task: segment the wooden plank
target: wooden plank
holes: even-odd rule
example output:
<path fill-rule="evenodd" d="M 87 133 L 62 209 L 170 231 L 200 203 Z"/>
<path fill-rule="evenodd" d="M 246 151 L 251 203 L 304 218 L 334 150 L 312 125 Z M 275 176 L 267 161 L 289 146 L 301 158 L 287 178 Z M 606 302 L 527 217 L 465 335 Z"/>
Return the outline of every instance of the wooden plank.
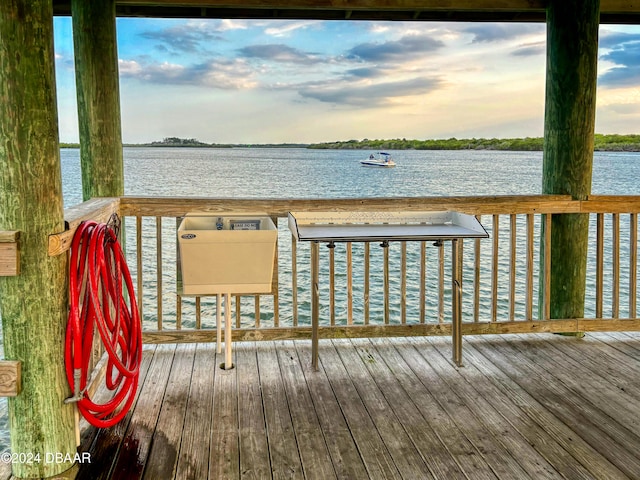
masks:
<path fill-rule="evenodd" d="M 91 463 L 81 463 L 77 478 L 77 480 L 92 480 L 109 479 L 115 461 L 118 457 L 119 452 L 122 447 L 121 443 L 127 431 L 138 401 L 145 386 L 147 373 L 155 355 L 157 349 L 163 347 L 149 346 L 144 346 L 140 372 L 138 392 L 130 410 L 120 422 L 112 427 L 105 429 L 98 429 L 89 425 L 85 420 L 81 420 L 81 444 L 78 451 L 90 454 Z M 103 402 L 109 399 L 111 395 L 107 391 L 105 386 L 96 393 L 95 401 Z"/>
<path fill-rule="evenodd" d="M 551 443 L 547 444 L 547 440 L 542 436 L 534 445 L 554 467 L 557 471 L 567 478 L 578 479 L 609 478 L 622 480 L 628 477 L 605 459 L 602 455 L 568 426 L 560 421 L 533 396 L 525 389 L 521 387 L 519 381 L 497 365 L 493 364 L 490 358 L 485 352 L 491 353 L 491 345 L 495 342 L 501 342 L 498 338 L 492 337 L 487 349 L 482 348 L 483 339 L 472 339 L 469 347 L 465 353 L 465 358 L 475 358 L 474 365 L 488 377 L 501 394 L 498 398 L 506 397 L 509 401 L 514 403 L 524 414 L 524 420 L 527 424 L 527 428 L 534 431 L 538 429 L 551 439 Z M 510 415 L 510 419 L 517 420 L 521 417 Z"/>
<path fill-rule="evenodd" d="M 402 344 L 396 345 L 396 349 L 409 358 L 416 374 L 445 413 L 450 419 L 454 428 L 459 429 L 461 435 L 468 439 L 471 455 L 464 458 L 468 465 L 463 467 L 468 476 L 478 478 L 483 475 L 490 478 L 493 472 L 498 478 L 541 478 L 537 476 L 533 477 L 517 462 L 518 455 L 522 455 L 524 442 L 519 450 L 511 452 L 511 448 L 521 440 L 499 413 L 492 408 L 490 398 L 486 402 L 479 398 L 477 393 L 465 397 L 464 393 L 454 391 L 453 385 L 465 386 L 466 382 L 462 378 L 451 371 L 451 363 L 436 352 L 423 340 L 412 339 L 404 349 Z M 490 470 L 482 474 L 483 470 Z"/>
<path fill-rule="evenodd" d="M 62 254 L 70 248 L 75 231 L 82 222 L 86 220 L 93 220 L 100 223 L 106 223 L 113 213 L 119 213 L 119 198 L 95 198 L 65 210 L 65 223 L 67 227 L 65 231 L 49 235 L 48 242 L 48 256 L 56 256 Z"/>
<path fill-rule="evenodd" d="M 366 339 L 361 343 L 353 339 L 353 346 L 349 348 L 343 348 L 337 349 L 343 362 L 347 367 L 348 374 L 383 440 L 395 464 L 403 478 L 418 478 L 425 479 L 433 477 L 420 453 L 412 442 L 403 425 L 404 421 L 404 415 L 396 415 L 393 410 L 392 405 L 378 386 L 375 378 L 369 369 L 369 363 L 377 361 L 369 354 L 355 351 L 361 345 L 370 345 Z"/>
<path fill-rule="evenodd" d="M 584 213 L 636 213 L 640 212 L 640 198 L 636 195 L 589 195 L 587 199 L 582 201 L 581 204 L 580 211 Z"/>
<path fill-rule="evenodd" d="M 266 428 L 269 433 L 269 450 L 271 462 L 271 471 L 274 479 L 295 479 L 304 477 L 302 465 L 297 446 L 292 422 L 276 352 L 273 343 L 259 343 L 257 347 L 258 365 L 260 365 L 260 380 L 262 389 Z"/>
<path fill-rule="evenodd" d="M 0 231 L 0 244 L 5 243 L 16 243 L 18 240 L 20 236 L 20 232 L 18 231 Z"/>
<path fill-rule="evenodd" d="M 177 346 L 166 388 L 166 392 L 162 400 L 161 408 L 147 460 L 143 478 L 151 480 L 175 478 L 177 470 L 186 409 L 188 401 L 196 348 L 194 344 L 185 344 Z"/>
<path fill-rule="evenodd" d="M 636 450 L 640 439 L 631 432 L 623 433 L 615 421 L 590 405 L 579 402 L 557 381 L 551 382 L 542 375 L 539 367 L 523 358 L 515 365 L 511 360 L 515 352 L 502 338 L 488 346 L 487 342 L 473 344 L 488 358 L 519 385 L 525 391 L 538 401 L 548 411 L 568 426 L 585 441 L 594 446 L 595 450 L 590 455 L 595 455 L 597 451 L 605 460 L 598 463 L 598 469 L 609 466 L 622 472 L 633 477 L 634 473 L 640 471 L 640 459 L 631 452 L 629 448 Z M 598 474 L 596 478 L 613 478 L 610 474 Z M 581 461 L 586 467 L 586 460 Z"/>
<path fill-rule="evenodd" d="M 279 364 L 284 389 L 289 407 L 290 414 L 305 479 L 316 479 L 320 480 L 337 478 L 333 466 L 331 458 L 314 406 L 294 345 L 292 341 L 286 341 L 276 343 L 277 360 Z"/>
<path fill-rule="evenodd" d="M 0 276 L 17 276 L 20 272 L 20 255 L 18 243 L 10 243 L 0 242 Z"/>
<path fill-rule="evenodd" d="M 271 473 L 265 415 L 263 407 L 256 350 L 254 343 L 242 343 L 234 344 L 234 349 L 236 357 L 238 405 L 239 451 L 239 460 L 240 478 L 259 480 L 270 477 Z"/>
<path fill-rule="evenodd" d="M 213 413 L 214 417 L 209 434 L 211 438 L 210 449 L 208 456 L 209 460 L 209 479 L 235 479 L 240 478 L 239 463 L 239 445 L 237 375 L 238 369 L 234 367 L 227 369 L 221 368 L 220 364 L 225 363 L 229 360 L 228 352 L 224 351 L 224 356 L 216 354 L 213 400 Z M 229 296 L 225 294 L 225 304 L 228 300 Z M 225 315 L 228 307 L 225 305 Z"/>
<path fill-rule="evenodd" d="M 519 439 L 508 437 L 505 447 L 517 451 L 524 447 L 522 454 L 516 457 L 530 475 L 534 475 L 534 478 L 557 478 L 558 473 L 567 478 L 584 479 L 592 478 L 585 468 L 568 452 L 563 449 L 562 444 L 556 441 L 554 429 L 546 427 L 553 424 L 554 418 L 547 414 L 532 401 L 520 392 L 517 384 L 509 382 L 506 378 L 501 378 L 501 373 L 479 354 L 472 349 L 465 352 L 465 367 L 456 371 L 465 378 L 466 384 L 459 383 L 459 388 L 464 388 L 469 395 L 476 395 L 476 408 L 488 409 L 492 407 L 523 437 L 526 445 L 521 447 Z M 448 347 L 442 339 L 428 338 L 429 344 L 436 348 L 442 358 L 449 359 Z M 487 412 L 488 417 L 499 424 L 500 419 L 494 418 L 492 414 Z M 526 451 L 527 444 L 532 450 Z M 505 425 L 505 429 L 509 429 L 509 425 Z M 461 391 L 460 395 L 467 395 Z"/>
<path fill-rule="evenodd" d="M 367 470 L 351 432 L 348 426 L 333 389 L 325 372 L 322 363 L 316 372 L 307 360 L 310 354 L 310 346 L 308 342 L 299 342 L 293 342 L 297 355 L 299 368 L 295 374 L 304 375 L 318 421 L 324 435 L 327 440 L 326 445 L 330 455 L 336 477 L 344 480 L 368 478 Z M 330 361 L 330 349 L 321 349 L 322 354 L 327 357 L 324 361 Z"/>
<path fill-rule="evenodd" d="M 577 412 L 577 418 L 585 418 L 572 428 L 588 441 L 611 462 L 631 477 L 640 470 L 640 457 L 637 453 L 637 446 L 640 441 L 637 431 L 639 421 L 637 413 L 640 408 L 640 401 L 629 396 L 625 399 L 623 394 L 610 395 L 611 389 L 606 380 L 598 381 L 597 376 L 602 364 L 596 366 L 596 371 L 590 371 L 588 375 L 573 378 L 577 364 L 573 362 L 574 370 L 570 373 L 556 365 L 549 365 L 548 361 L 542 362 L 539 355 L 527 362 L 532 355 L 527 351 L 527 356 L 518 364 L 532 369 L 540 370 L 544 367 L 555 376 L 552 386 L 555 392 L 547 395 L 552 398 L 557 391 L 564 401 L 554 404 L 555 411 L 563 411 L 562 417 L 570 426 L 575 420 L 568 420 L 573 413 Z M 516 349 L 515 345 L 521 344 L 520 339 L 506 343 L 509 352 L 524 352 L 523 348 Z M 535 346 L 541 346 L 536 353 L 544 348 L 537 341 Z M 545 350 L 548 357 L 553 355 Z M 567 415 L 564 414 L 565 403 Z"/>
<path fill-rule="evenodd" d="M 612 335 L 615 339 L 616 334 L 605 335 L 599 334 L 595 337 L 591 335 L 587 335 L 578 342 L 571 338 L 561 339 L 550 345 L 559 350 L 568 358 L 593 372 L 609 384 L 606 388 L 609 394 L 620 394 L 621 399 L 627 399 L 628 395 L 632 396 L 631 403 L 640 404 L 640 386 L 637 381 L 640 364 L 640 355 L 635 354 L 629 355 L 634 343 L 630 338 L 618 338 L 610 343 L 606 340 Z M 636 336 L 636 340 L 640 338 Z"/>
<path fill-rule="evenodd" d="M 169 216 L 178 217 L 194 210 L 209 213 L 222 214 L 230 212 L 249 212 L 262 211 L 278 217 L 286 217 L 289 211 L 323 212 L 328 210 L 337 212 L 406 211 L 424 211 L 453 210 L 469 214 L 556 213 L 578 213 L 581 208 L 581 202 L 573 199 L 568 195 L 512 195 L 513 196 L 437 197 L 406 197 L 335 199 L 246 199 L 182 197 L 133 197 L 125 196 L 120 198 L 120 210 L 122 216 Z"/>
<path fill-rule="evenodd" d="M 184 428 L 182 432 L 182 438 L 175 479 L 189 479 L 198 480 L 208 478 L 213 406 L 213 391 L 214 379 L 219 369 L 215 367 L 216 359 L 214 346 L 206 344 L 197 344 L 193 368 L 193 375 L 190 388 L 187 409 L 184 420 Z"/>
<path fill-rule="evenodd" d="M 22 363 L 20 361 L 6 360 L 2 360 L 0 363 L 0 397 L 14 397 L 20 394 L 22 388 L 21 367 Z"/>
<path fill-rule="evenodd" d="M 640 397 L 634 397 L 640 391 L 636 386 L 617 375 L 614 381 L 608 371 L 617 369 L 605 367 L 608 362 L 595 362 L 582 352 L 579 359 L 572 358 L 571 351 L 575 345 L 581 342 L 574 338 L 561 338 L 551 341 L 544 337 L 534 338 L 526 337 L 517 339 L 509 338 L 509 345 L 516 349 L 519 353 L 547 371 L 549 376 L 555 377 L 565 387 L 571 392 L 571 396 L 582 402 L 589 403 L 625 427 L 637 432 L 640 425 L 640 419 L 637 414 L 640 409 Z M 576 376 L 575 372 L 585 367 L 590 370 L 590 375 Z"/>
<path fill-rule="evenodd" d="M 378 479 L 398 479 L 402 478 L 383 440 L 374 420 L 368 411 L 363 399 L 348 373 L 347 368 L 341 359 L 338 352 L 352 347 L 346 342 L 334 341 L 323 343 L 319 346 L 321 364 L 326 374 L 340 406 L 343 415 L 366 468 L 370 478 Z"/>
<path fill-rule="evenodd" d="M 109 478 L 127 478 L 131 479 L 142 478 L 155 428 L 157 423 L 174 357 L 176 346 L 165 345 L 157 348 L 145 379 L 144 394 L 139 397 L 120 448 L 114 461 L 113 469 Z"/>
<path fill-rule="evenodd" d="M 397 349 L 384 341 L 373 341 L 374 348 L 360 349 L 360 355 L 368 355 L 366 364 L 378 381 L 378 385 L 392 404 L 401 411 L 402 421 L 415 446 L 419 450 L 433 477 L 451 479 L 466 478 L 459 463 L 471 465 L 478 454 L 474 452 L 464 437 L 450 419 L 412 369 L 403 356 L 408 348 L 404 341 Z M 479 478 L 483 477 L 486 472 L 478 465 Z M 410 344 L 408 350 L 414 350 Z"/>
<path fill-rule="evenodd" d="M 640 331 L 640 320 L 592 319 L 558 319 L 560 320 L 538 321 L 490 322 L 486 321 L 475 323 L 463 323 L 462 330 L 464 335 L 520 333 L 560 332 L 575 331 Z M 354 338 L 408 336 L 451 336 L 451 323 L 418 323 L 419 319 L 415 319 L 405 325 L 357 325 L 351 326 L 319 327 L 319 338 Z M 271 328 L 264 327 L 259 329 L 249 328 L 233 331 L 233 341 L 257 341 L 307 339 L 311 338 L 311 327 Z M 212 342 L 216 340 L 216 329 L 188 330 L 184 329 L 179 331 L 143 332 L 143 342 L 147 344 Z"/>

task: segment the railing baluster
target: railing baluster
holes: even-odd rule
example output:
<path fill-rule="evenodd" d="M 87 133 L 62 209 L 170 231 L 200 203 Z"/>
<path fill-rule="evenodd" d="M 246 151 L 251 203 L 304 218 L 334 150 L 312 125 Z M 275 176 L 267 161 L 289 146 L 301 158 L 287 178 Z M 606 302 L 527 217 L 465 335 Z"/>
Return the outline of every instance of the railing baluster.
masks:
<path fill-rule="evenodd" d="M 195 300 L 195 308 L 196 312 L 195 319 L 195 328 L 200 330 L 201 326 L 201 297 L 196 295 Z"/>
<path fill-rule="evenodd" d="M 420 274 L 419 297 L 419 302 L 420 307 L 419 314 L 419 320 L 421 324 L 425 323 L 426 315 L 426 242 L 421 240 L 420 245 Z"/>
<path fill-rule="evenodd" d="M 493 233 L 492 254 L 492 267 L 491 284 L 492 298 L 491 321 L 496 323 L 497 319 L 498 293 L 498 270 L 499 260 L 498 256 L 499 240 L 499 215 L 493 214 L 492 233 Z"/>
<path fill-rule="evenodd" d="M 526 254 L 526 296 L 525 319 L 527 321 L 533 320 L 533 289 L 534 243 L 534 214 L 527 214 L 527 224 L 526 235 L 527 239 Z"/>
<path fill-rule="evenodd" d="M 293 327 L 298 326 L 298 291 L 297 282 L 298 278 L 297 271 L 297 242 L 294 236 L 291 234 L 291 268 L 292 276 L 291 280 L 292 284 L 292 317 Z"/>
<path fill-rule="evenodd" d="M 631 319 L 636 318 L 636 296 L 637 268 L 637 254 L 638 240 L 637 225 L 638 225 L 636 212 L 635 213 L 630 214 L 630 245 L 629 249 L 630 253 L 629 258 L 629 318 Z"/>
<path fill-rule="evenodd" d="M 613 244 L 612 249 L 612 298 L 612 318 L 619 318 L 620 290 L 620 218 L 618 213 L 614 213 L 612 218 L 613 222 L 612 229 L 612 240 Z"/>
<path fill-rule="evenodd" d="M 475 323 L 479 322 L 480 312 L 480 292 L 481 250 L 481 246 L 480 239 L 474 239 L 474 281 L 473 320 Z M 477 215 L 478 222 L 481 222 L 481 215 Z"/>
<path fill-rule="evenodd" d="M 347 241 L 346 248 L 347 274 L 347 324 L 352 326 L 353 322 L 353 273 L 352 250 L 352 243 Z"/>
<path fill-rule="evenodd" d="M 445 265 L 445 256 L 444 247 L 441 245 L 437 247 L 438 251 L 438 322 L 443 324 L 444 320 L 444 287 Z"/>
<path fill-rule="evenodd" d="M 157 287 L 157 326 L 158 330 L 163 330 L 163 314 L 162 310 L 163 302 L 163 292 L 162 294 L 163 286 L 162 251 L 162 217 L 156 215 L 156 255 Z"/>
<path fill-rule="evenodd" d="M 364 246 L 364 270 L 363 274 L 364 276 L 363 283 L 364 281 L 363 290 L 363 313 L 364 319 L 363 321 L 365 325 L 369 325 L 370 297 L 370 243 L 365 241 Z"/>
<path fill-rule="evenodd" d="M 388 325 L 390 320 L 389 303 L 389 292 L 390 288 L 389 267 L 389 247 L 385 246 L 383 249 L 383 273 L 384 281 L 383 279 L 384 289 L 384 323 Z"/>
<path fill-rule="evenodd" d="M 406 306 L 407 268 L 407 247 L 406 242 L 401 242 L 401 285 L 400 289 L 401 303 L 401 323 L 406 325 Z"/>
<path fill-rule="evenodd" d="M 234 297 L 235 307 L 235 311 L 236 327 L 239 328 L 241 327 L 241 295 L 235 295 Z M 231 308 L 231 306 L 228 307 Z"/>
<path fill-rule="evenodd" d="M 596 251 L 596 318 L 603 318 L 603 301 L 604 279 L 604 219 L 604 213 L 598 213 L 597 217 L 596 238 L 597 236 Z"/>
<path fill-rule="evenodd" d="M 136 248 L 137 288 L 137 296 L 139 316 L 142 322 L 143 318 L 143 274 L 142 241 L 142 216 L 136 216 Z"/>
<path fill-rule="evenodd" d="M 257 328 L 261 327 L 260 326 L 260 321 L 261 323 L 260 315 L 261 311 L 260 310 L 260 295 L 254 295 L 254 315 L 255 319 L 254 326 Z"/>
<path fill-rule="evenodd" d="M 551 279 L 551 238 L 552 214 L 545 214 L 545 225 L 544 258 L 544 281 L 543 304 L 543 320 L 550 320 L 550 301 Z"/>
<path fill-rule="evenodd" d="M 517 219 L 515 214 L 510 214 L 510 259 L 509 263 L 510 267 L 509 278 L 509 320 L 514 322 L 515 316 L 515 301 L 516 279 L 516 250 L 517 242 L 516 243 L 517 236 Z"/>
<path fill-rule="evenodd" d="M 330 321 L 330 325 L 333 326 L 335 325 L 336 312 L 335 311 L 335 245 L 329 244 L 329 299 Z"/>
<path fill-rule="evenodd" d="M 179 330 L 182 328 L 182 296 L 180 295 L 176 295 L 176 329 Z"/>

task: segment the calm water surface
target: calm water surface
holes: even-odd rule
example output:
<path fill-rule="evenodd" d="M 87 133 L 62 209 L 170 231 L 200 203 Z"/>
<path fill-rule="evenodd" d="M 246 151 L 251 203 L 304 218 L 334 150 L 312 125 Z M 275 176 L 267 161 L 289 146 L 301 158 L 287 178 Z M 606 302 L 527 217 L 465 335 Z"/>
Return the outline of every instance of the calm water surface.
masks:
<path fill-rule="evenodd" d="M 366 151 L 242 148 L 224 149 L 174 148 L 124 148 L 125 190 L 126 195 L 229 197 L 244 198 L 323 198 L 526 194 L 541 194 L 542 152 L 459 151 L 392 151 L 398 167 L 388 169 L 363 167 L 358 162 L 370 153 Z M 637 180 L 640 176 L 640 153 L 596 153 L 594 159 L 592 194 L 640 194 Z M 79 149 L 63 149 L 61 153 L 65 207 L 81 202 Z"/>

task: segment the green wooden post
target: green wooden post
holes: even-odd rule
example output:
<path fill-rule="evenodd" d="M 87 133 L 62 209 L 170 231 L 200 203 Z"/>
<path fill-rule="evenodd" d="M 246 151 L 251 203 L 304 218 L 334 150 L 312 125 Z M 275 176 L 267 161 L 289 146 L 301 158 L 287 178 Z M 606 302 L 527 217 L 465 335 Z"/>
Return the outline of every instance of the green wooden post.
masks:
<path fill-rule="evenodd" d="M 84 201 L 94 197 L 116 197 L 124 194 L 123 159 L 122 146 L 115 11 L 115 0 L 71 0 L 72 14 L 77 96 L 80 138 L 83 196 Z"/>
<path fill-rule="evenodd" d="M 569 194 L 575 199 L 585 199 L 591 192 L 596 96 L 597 64 L 599 17 L 599 0 L 550 0 L 547 10 L 547 59 L 545 127 L 542 192 L 548 194 Z M 550 318 L 581 318 L 584 314 L 584 307 L 589 216 L 584 214 L 553 215 L 551 230 L 551 275 Z"/>
<path fill-rule="evenodd" d="M 47 253 L 48 234 L 64 231 L 62 188 L 59 150 L 54 65 L 52 4 L 50 0 L 1 0 L 0 8 L 0 230 L 20 230 L 20 275 L 13 277 L 0 277 L 0 311 L 2 318 L 5 358 L 22 362 L 23 391 L 17 397 L 8 399 L 11 443 L 12 453 L 31 455 L 32 463 L 22 462 L 12 463 L 13 474 L 17 477 L 47 477 L 57 475 L 71 467 L 76 450 L 75 423 L 73 406 L 62 403 L 69 391 L 64 371 L 64 343 L 67 308 L 66 263 L 64 256 L 49 257 Z M 57 454 L 70 455 L 71 460 L 61 461 Z"/>

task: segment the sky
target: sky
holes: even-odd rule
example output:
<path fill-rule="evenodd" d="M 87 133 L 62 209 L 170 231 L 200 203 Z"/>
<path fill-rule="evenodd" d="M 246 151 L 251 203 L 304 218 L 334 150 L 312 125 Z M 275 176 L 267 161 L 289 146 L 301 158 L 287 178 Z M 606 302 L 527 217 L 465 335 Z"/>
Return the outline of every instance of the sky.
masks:
<path fill-rule="evenodd" d="M 123 142 L 146 143 L 169 137 L 194 138 L 205 143 L 307 143 L 371 139 L 410 139 L 539 137 L 543 135 L 546 46 L 546 24 L 494 23 L 320 21 L 270 20 L 212 20 L 118 18 L 117 29 Z M 640 134 L 640 26 L 601 25 L 599 46 L 596 133 Z M 55 17 L 54 35 L 60 138 L 61 142 L 78 142 L 78 130 L 71 18 Z"/>

